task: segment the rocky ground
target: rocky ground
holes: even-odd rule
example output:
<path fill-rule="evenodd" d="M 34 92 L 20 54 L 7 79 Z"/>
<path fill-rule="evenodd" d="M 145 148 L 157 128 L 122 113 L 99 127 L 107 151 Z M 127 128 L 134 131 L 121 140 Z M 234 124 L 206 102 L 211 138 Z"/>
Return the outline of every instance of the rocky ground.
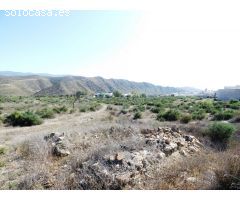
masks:
<path fill-rule="evenodd" d="M 3 164 L 0 169 L 1 176 L 0 181 L 0 188 L 3 189 L 211 189 L 216 181 L 215 164 L 215 157 L 208 156 L 206 146 L 195 136 L 174 126 L 170 127 L 150 119 L 136 120 L 132 120 L 128 116 L 114 115 L 108 111 L 107 106 L 103 106 L 101 109 L 95 112 L 69 115 L 70 114 L 61 115 L 54 119 L 45 121 L 42 125 L 30 127 L 0 127 L 0 136 L 1 146 L 6 149 L 5 153 L 1 155 L 1 161 Z"/>

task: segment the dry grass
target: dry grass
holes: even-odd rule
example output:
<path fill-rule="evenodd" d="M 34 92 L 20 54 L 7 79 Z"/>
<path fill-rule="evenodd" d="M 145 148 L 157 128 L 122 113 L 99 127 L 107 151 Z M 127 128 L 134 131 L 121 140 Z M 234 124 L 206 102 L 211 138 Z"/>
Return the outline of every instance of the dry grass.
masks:
<path fill-rule="evenodd" d="M 212 173 L 211 169 L 211 165 L 212 155 L 205 155 L 201 153 L 201 154 L 193 156 L 189 158 L 175 161 L 176 162 L 168 163 L 160 168 L 154 169 L 152 176 L 147 178 L 145 185 L 146 185 L 146 189 L 157 189 L 172 190 L 185 189 L 189 190 L 204 189 L 211 189 L 213 182 L 214 182 L 209 175 Z"/>
<path fill-rule="evenodd" d="M 240 189 L 240 150 L 239 146 L 222 153 L 222 156 L 218 159 L 217 160 L 217 164 L 218 168 L 216 170 L 217 185 L 216 186 L 217 189 Z"/>
<path fill-rule="evenodd" d="M 137 124 L 133 125 L 116 123 L 105 123 L 98 127 L 93 127 L 86 130 L 86 134 L 79 135 L 75 134 L 67 135 L 66 140 L 71 152 L 70 156 L 66 158 L 57 159 L 51 156 L 49 147 L 43 139 L 38 137 L 33 137 L 26 140 L 21 143 L 16 150 L 18 157 L 24 161 L 23 168 L 24 174 L 17 186 L 18 189 L 127 189 L 185 189 L 189 190 L 204 189 L 239 189 L 240 163 L 238 144 L 235 144 L 232 148 L 227 151 L 221 152 L 202 152 L 183 159 L 172 159 L 163 161 L 162 165 L 155 165 L 148 170 L 147 174 L 142 175 L 139 183 L 130 185 L 113 178 L 111 170 L 103 173 L 104 169 L 109 169 L 105 161 L 105 156 L 114 154 L 124 149 L 129 151 L 139 149 L 147 148 L 144 143 L 138 136 L 139 131 L 145 124 Z M 102 166 L 105 166 L 103 170 Z"/>
<path fill-rule="evenodd" d="M 149 117 L 133 121 L 128 115 L 118 115 L 120 109 L 115 106 L 112 109 L 108 108 L 92 114 L 87 113 L 76 115 L 75 118 L 59 118 L 63 122 L 57 122 L 58 118 L 50 121 L 51 123 L 40 126 L 39 128 L 23 129 L 16 128 L 12 130 L 20 134 L 24 131 L 27 132 L 32 131 L 31 136 L 22 134 L 23 141 L 19 142 L 20 135 L 15 137 L 16 147 L 9 158 L 18 166 L 16 176 L 9 184 L 9 189 L 187 189 L 191 190 L 196 189 L 239 189 L 240 170 L 239 143 L 237 142 L 226 151 L 219 152 L 212 148 L 207 148 L 207 150 L 189 157 L 182 157 L 182 159 L 168 158 L 162 160 L 160 164 L 156 163 L 148 169 L 147 173 L 142 173 L 138 183 L 125 183 L 114 178 L 113 175 L 114 169 L 107 165 L 105 157 L 109 155 L 113 155 L 122 150 L 131 151 L 146 150 L 151 152 L 151 147 L 145 145 L 145 142 L 139 137 L 140 129 L 155 128 L 159 126 L 174 126 L 178 127 L 182 130 L 201 139 L 207 147 L 211 147 L 211 143 L 207 138 L 202 138 L 202 129 L 208 125 L 204 122 L 200 122 L 185 124 L 162 122 L 158 122 Z M 49 146 L 43 138 L 44 134 L 48 134 L 51 128 L 61 131 L 70 130 L 66 132 L 65 142 L 71 153 L 70 156 L 62 158 L 56 158 L 51 155 L 51 150 Z M 0 161 L 4 161 L 3 168 L 10 163 L 5 163 L 5 159 Z M 108 170 L 104 174 L 104 169 Z"/>

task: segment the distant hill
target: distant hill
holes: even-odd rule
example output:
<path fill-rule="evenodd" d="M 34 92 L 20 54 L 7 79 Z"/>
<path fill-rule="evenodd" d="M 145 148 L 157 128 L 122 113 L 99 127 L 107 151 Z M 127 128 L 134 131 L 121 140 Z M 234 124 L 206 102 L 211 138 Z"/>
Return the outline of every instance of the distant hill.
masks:
<path fill-rule="evenodd" d="M 53 75 L 45 73 L 38 73 L 24 72 L 20 72 L 4 71 L 0 71 L 0 76 L 5 76 L 9 77 L 18 76 L 28 76 L 32 75 L 47 76 L 56 76 L 54 75 Z"/>
<path fill-rule="evenodd" d="M 22 73 L 14 72 L 0 72 L 0 95 L 15 95 L 19 96 L 38 95 L 60 95 L 73 94 L 79 91 L 86 91 L 90 93 L 103 92 L 111 92 L 117 90 L 123 93 L 128 93 L 133 92 L 144 93 L 148 95 L 160 95 L 176 93 L 185 94 L 189 94 L 195 92 L 199 92 L 200 90 L 192 88 L 183 88 L 167 87 L 157 86 L 150 83 L 142 82 L 134 82 L 126 80 L 120 79 L 105 79 L 101 77 L 93 77 L 71 76 L 64 76 L 60 77 L 43 75 L 23 75 Z"/>

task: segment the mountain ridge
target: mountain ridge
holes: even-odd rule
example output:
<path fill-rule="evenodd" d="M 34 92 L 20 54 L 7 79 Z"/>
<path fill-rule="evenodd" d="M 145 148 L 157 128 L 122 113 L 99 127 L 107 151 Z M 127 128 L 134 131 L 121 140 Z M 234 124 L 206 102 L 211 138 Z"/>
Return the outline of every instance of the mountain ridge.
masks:
<path fill-rule="evenodd" d="M 123 93 L 137 92 L 138 93 L 144 93 L 148 95 L 168 95 L 173 93 L 184 94 L 188 94 L 201 91 L 194 88 L 187 88 L 168 87 L 158 86 L 151 83 L 145 82 L 136 82 L 123 79 L 106 79 L 99 76 L 95 77 L 91 77 L 77 76 L 68 75 L 58 76 L 49 74 L 45 75 L 30 73 L 32 75 L 28 75 L 25 73 L 13 72 L 11 73 L 10 71 L 2 73 L 0 72 L 0 95 L 14 95 L 18 96 L 41 95 L 41 96 L 48 95 L 68 95 L 73 94 L 78 91 L 86 91 L 90 93 L 105 92 L 113 92 L 115 89 Z"/>

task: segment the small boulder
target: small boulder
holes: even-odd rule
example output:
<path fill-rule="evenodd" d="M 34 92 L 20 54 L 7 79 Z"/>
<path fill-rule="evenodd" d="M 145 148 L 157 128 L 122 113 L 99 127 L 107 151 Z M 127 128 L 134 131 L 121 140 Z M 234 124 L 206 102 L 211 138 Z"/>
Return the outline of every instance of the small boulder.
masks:
<path fill-rule="evenodd" d="M 164 138 L 164 142 L 167 144 L 170 144 L 170 139 L 166 138 Z"/>
<path fill-rule="evenodd" d="M 190 147 L 188 148 L 191 153 L 195 153 L 199 151 L 196 147 L 192 146 L 188 146 Z"/>
<path fill-rule="evenodd" d="M 124 185 L 130 182 L 131 181 L 131 177 L 132 175 L 129 171 L 128 173 L 120 174 L 116 175 L 115 178 L 116 180 L 120 182 L 120 183 Z"/>
<path fill-rule="evenodd" d="M 180 139 L 177 143 L 178 147 L 182 147 L 185 146 L 185 141 L 181 140 Z"/>
<path fill-rule="evenodd" d="M 60 147 L 59 145 L 55 145 L 52 150 L 53 155 L 57 156 L 62 157 L 70 155 L 70 152 L 69 151 L 65 149 Z"/>
<path fill-rule="evenodd" d="M 115 158 L 117 161 L 121 161 L 125 158 L 124 157 L 123 153 L 117 153 L 115 157 Z"/>
<path fill-rule="evenodd" d="M 189 183 L 193 183 L 192 184 L 197 182 L 198 181 L 196 177 L 189 177 L 187 178 L 186 178 L 185 182 Z"/>
<path fill-rule="evenodd" d="M 179 151 L 179 153 L 183 156 L 187 156 L 187 155 L 186 151 L 182 149 L 182 150 Z"/>
<path fill-rule="evenodd" d="M 165 153 L 161 152 L 157 153 L 157 156 L 156 156 L 158 159 L 162 159 L 166 157 Z"/>
<path fill-rule="evenodd" d="M 185 141 L 190 142 L 194 142 L 192 141 L 196 138 L 195 137 L 190 135 L 186 135 L 184 136 L 185 140 Z"/>
<path fill-rule="evenodd" d="M 166 153 L 168 155 L 174 152 L 177 148 L 178 147 L 176 143 L 171 142 L 170 144 L 165 146 L 164 149 L 164 153 Z"/>

